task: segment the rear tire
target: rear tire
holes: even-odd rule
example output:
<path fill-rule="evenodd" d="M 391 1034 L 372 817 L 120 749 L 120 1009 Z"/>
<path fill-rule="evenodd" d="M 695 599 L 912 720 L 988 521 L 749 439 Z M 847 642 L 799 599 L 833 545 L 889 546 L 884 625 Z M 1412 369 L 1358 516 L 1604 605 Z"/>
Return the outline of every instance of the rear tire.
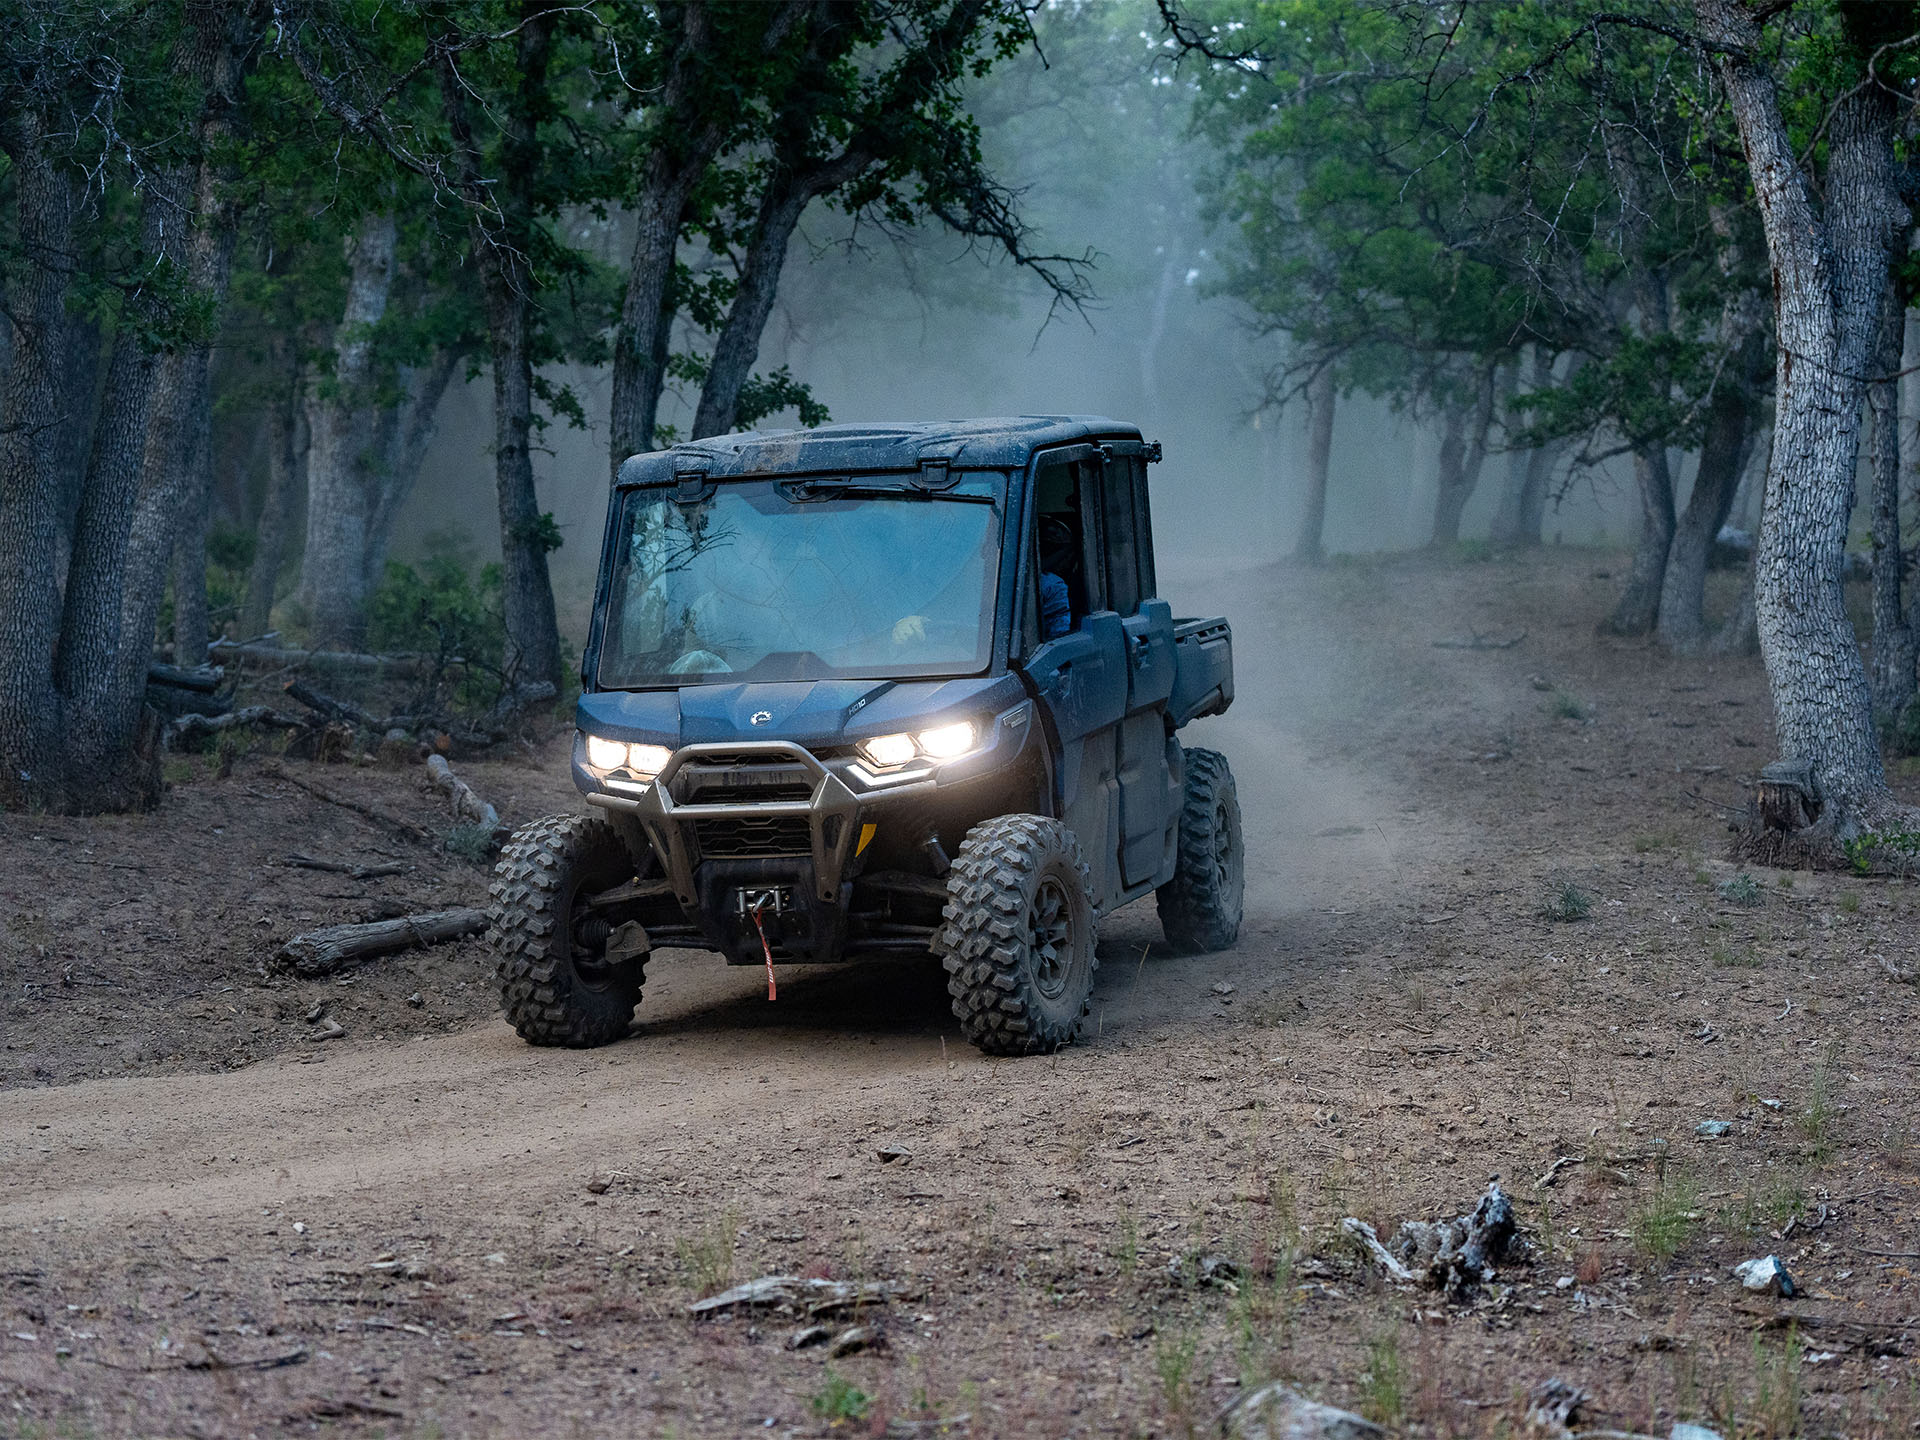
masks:
<path fill-rule="evenodd" d="M 604 959 L 611 927 L 584 907 L 584 897 L 620 884 L 634 873 L 634 862 L 615 827 L 598 815 L 563 815 L 536 820 L 513 833 L 498 862 L 491 888 L 492 926 L 488 933 L 506 1017 L 523 1039 L 540 1046 L 593 1047 L 624 1038 L 642 993 L 644 954 L 610 964 Z"/>
<path fill-rule="evenodd" d="M 1166 939 L 1174 948 L 1189 952 L 1213 952 L 1233 946 L 1242 921 L 1245 885 L 1241 819 L 1235 783 L 1226 759 L 1213 750 L 1184 749 L 1185 793 L 1179 828 L 1177 869 L 1173 878 L 1157 890 L 1157 905 Z"/>
<path fill-rule="evenodd" d="M 1010 815 L 986 821 L 970 829 L 948 875 L 949 898 L 932 945 L 948 973 L 953 1009 L 967 1038 L 986 1054 L 1011 1056 L 1052 1053 L 1077 1039 L 1088 1011 L 1095 968 L 1096 920 L 1088 871 L 1072 832 L 1060 822 L 1036 815 Z"/>

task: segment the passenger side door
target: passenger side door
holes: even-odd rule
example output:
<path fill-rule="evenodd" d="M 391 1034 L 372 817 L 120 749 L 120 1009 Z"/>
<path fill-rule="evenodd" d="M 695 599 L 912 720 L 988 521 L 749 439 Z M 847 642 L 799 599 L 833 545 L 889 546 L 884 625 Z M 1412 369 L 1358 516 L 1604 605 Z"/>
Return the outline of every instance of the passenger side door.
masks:
<path fill-rule="evenodd" d="M 1059 456 L 1042 456 L 1029 492 L 1073 495 L 1073 519 L 1079 527 L 1079 567 L 1073 581 L 1076 614 L 1072 630 L 1054 639 L 1041 639 L 1037 625 L 1023 624 L 1033 646 L 1021 662 L 1058 743 L 1056 779 L 1063 821 L 1073 830 L 1091 871 L 1095 902 L 1103 907 L 1114 903 L 1123 887 L 1118 864 L 1121 836 L 1119 731 L 1129 703 L 1128 639 L 1123 619 L 1105 604 L 1100 514 L 1102 460 L 1090 446 L 1077 446 Z M 1022 584 L 1027 616 L 1038 615 L 1041 558 L 1035 534 L 1039 518 L 1030 504 Z"/>
<path fill-rule="evenodd" d="M 1117 738 L 1121 873 L 1126 889 L 1160 882 L 1170 875 L 1174 862 L 1180 797 L 1174 785 L 1181 768 L 1172 762 L 1166 712 L 1176 668 L 1172 607 L 1157 597 L 1144 448 L 1136 442 L 1109 446 L 1101 480 L 1104 591 L 1108 604 L 1120 616 L 1127 649 L 1127 699 Z"/>

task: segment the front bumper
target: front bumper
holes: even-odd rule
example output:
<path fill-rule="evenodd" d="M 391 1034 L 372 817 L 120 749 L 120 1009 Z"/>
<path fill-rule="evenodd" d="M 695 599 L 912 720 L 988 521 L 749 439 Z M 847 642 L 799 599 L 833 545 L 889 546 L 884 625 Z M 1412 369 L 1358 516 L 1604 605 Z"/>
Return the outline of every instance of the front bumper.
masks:
<path fill-rule="evenodd" d="M 576 778 L 591 805 L 631 817 L 640 827 L 683 914 L 733 963 L 759 964 L 762 926 L 781 960 L 824 961 L 841 958 L 848 946 L 855 881 L 861 878 L 864 851 L 880 825 L 916 846 L 949 811 L 961 830 L 981 817 L 968 814 L 979 792 L 969 781 L 994 781 L 1034 743 L 1034 712 L 1025 704 L 996 717 L 981 749 L 953 762 L 875 783 L 856 759 L 823 759 L 796 741 L 729 740 L 683 745 L 650 783 L 592 771 L 576 761 Z M 862 881 L 869 910 L 874 886 L 939 890 L 941 882 L 930 876 L 907 876 L 884 869 Z M 855 915 L 851 940 L 860 948 L 872 923 Z M 769 895 L 780 905 L 756 918 L 753 911 Z"/>

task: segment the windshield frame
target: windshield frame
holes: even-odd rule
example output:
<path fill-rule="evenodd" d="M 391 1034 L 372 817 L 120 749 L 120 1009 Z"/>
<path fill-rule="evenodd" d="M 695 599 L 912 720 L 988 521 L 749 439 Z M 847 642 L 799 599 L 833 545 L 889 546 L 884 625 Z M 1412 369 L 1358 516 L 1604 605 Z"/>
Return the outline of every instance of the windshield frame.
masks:
<path fill-rule="evenodd" d="M 773 489 L 798 508 L 818 504 L 950 504 L 991 506 L 994 531 L 982 546 L 983 562 L 993 567 L 990 583 L 982 585 L 991 607 L 985 665 L 958 667 L 862 667 L 856 672 L 795 677 L 784 684 L 861 679 L 907 683 L 939 682 L 1005 673 L 1009 657 L 1009 615 L 1014 602 L 1024 494 L 1020 473 L 993 468 L 950 472 L 953 486 L 968 481 L 968 494 L 915 485 L 913 474 L 890 470 L 856 471 L 841 470 L 762 473 L 722 477 L 697 476 L 692 492 L 686 483 L 616 485 L 608 509 L 587 644 L 581 657 L 582 692 L 645 693 L 714 685 L 784 683 L 778 680 L 754 679 L 748 671 L 664 676 L 624 685 L 603 677 L 609 626 L 619 602 L 615 589 L 620 546 L 632 508 L 640 504 L 688 502 L 708 499 L 726 486 Z M 795 486 L 805 489 L 809 484 L 858 489 L 865 485 L 885 488 L 886 496 L 822 494 L 813 498 L 792 499 Z M 977 493 L 982 481 L 992 489 L 990 499 Z"/>

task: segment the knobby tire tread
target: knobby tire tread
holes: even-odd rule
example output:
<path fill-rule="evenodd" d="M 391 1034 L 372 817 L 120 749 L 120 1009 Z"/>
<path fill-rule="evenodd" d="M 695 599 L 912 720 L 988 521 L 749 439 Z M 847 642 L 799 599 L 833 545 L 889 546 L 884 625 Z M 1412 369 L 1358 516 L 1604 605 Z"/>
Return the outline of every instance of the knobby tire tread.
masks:
<path fill-rule="evenodd" d="M 1178 859 L 1174 877 L 1156 891 L 1158 912 L 1167 941 L 1179 950 L 1206 953 L 1227 949 L 1236 942 L 1242 918 L 1242 905 L 1232 903 L 1227 893 L 1230 886 L 1215 862 L 1215 827 L 1223 798 L 1234 820 L 1234 852 L 1244 868 L 1236 787 L 1226 757 L 1207 748 L 1184 749 L 1185 788 L 1178 841 Z"/>
<path fill-rule="evenodd" d="M 969 830 L 948 875 L 949 897 L 932 947 L 942 958 L 954 1011 L 968 1040 L 988 1055 L 1015 1056 L 1050 1053 L 1074 1042 L 1090 1009 L 1091 976 L 1099 961 L 1092 955 L 1094 915 L 1089 867 L 1082 861 L 1074 834 L 1058 821 L 1035 815 L 1016 814 L 987 820 Z M 1077 881 L 1084 936 L 1076 938 L 1088 949 L 1086 990 L 1068 1006 L 1070 1015 L 1051 1015 L 1031 976 L 1031 904 L 1044 869 L 1066 869 Z"/>
<path fill-rule="evenodd" d="M 559 909 L 573 898 L 569 871 L 627 854 L 624 843 L 612 825 L 596 815 L 558 815 L 536 820 L 516 831 L 501 854 L 490 889 L 491 926 L 487 937 L 495 956 L 496 973 L 506 1017 L 523 1039 L 535 1045 L 585 1048 L 608 1044 L 625 1037 L 640 998 L 644 975 L 644 957 L 630 961 L 631 971 L 605 990 L 595 991 L 577 983 L 568 949 L 567 916 Z"/>

